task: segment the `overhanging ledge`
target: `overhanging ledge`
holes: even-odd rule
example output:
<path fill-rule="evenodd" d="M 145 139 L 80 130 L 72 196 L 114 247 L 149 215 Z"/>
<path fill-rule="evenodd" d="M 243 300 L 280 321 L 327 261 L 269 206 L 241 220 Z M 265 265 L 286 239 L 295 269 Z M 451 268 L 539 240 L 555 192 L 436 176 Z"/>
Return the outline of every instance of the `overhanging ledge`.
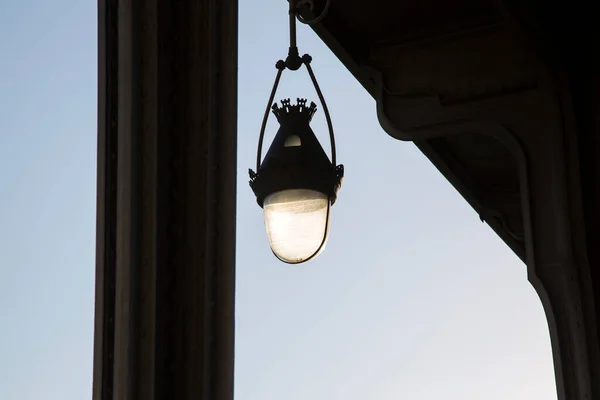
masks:
<path fill-rule="evenodd" d="M 408 1 L 374 0 L 367 5 L 357 0 L 332 0 L 329 14 L 314 30 L 355 77 L 376 100 L 381 124 L 388 134 L 399 139 L 413 141 L 478 213 L 527 265 L 529 279 L 541 298 L 548 320 L 552 344 L 559 400 L 600 398 L 600 362 L 598 316 L 600 305 L 600 158 L 600 64 L 592 49 L 582 44 L 590 38 L 600 38 L 600 26 L 593 21 L 591 6 L 563 1 L 545 4 L 528 1 L 427 0 L 419 2 Z M 318 9 L 327 0 L 316 0 Z"/>

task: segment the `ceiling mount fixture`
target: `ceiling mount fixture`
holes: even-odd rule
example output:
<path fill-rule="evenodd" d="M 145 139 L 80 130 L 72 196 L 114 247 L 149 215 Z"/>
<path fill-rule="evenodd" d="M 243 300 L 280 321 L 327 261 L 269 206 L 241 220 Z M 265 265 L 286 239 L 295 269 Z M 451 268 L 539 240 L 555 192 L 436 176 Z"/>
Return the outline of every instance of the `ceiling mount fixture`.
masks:
<path fill-rule="evenodd" d="M 296 19 L 303 23 L 314 24 L 322 20 L 329 7 L 330 0 L 327 1 L 320 15 L 308 20 L 299 15 L 299 10 L 312 12 L 314 8 L 313 0 L 289 0 L 290 43 L 287 58 L 276 63 L 277 73 L 262 123 L 259 137 L 255 172 L 249 169 L 250 185 L 256 196 L 258 204 L 264 209 L 265 225 L 271 248 L 276 257 L 285 263 L 296 264 L 311 260 L 322 252 L 328 239 L 330 224 L 330 208 L 335 203 L 344 173 L 343 165 L 336 165 L 336 151 L 333 127 L 327 106 L 311 66 L 312 57 L 307 54 L 299 56 L 296 40 Z M 324 112 L 330 136 L 331 156 L 330 160 L 310 127 L 310 122 L 317 109 L 316 104 L 300 98 L 293 105 L 288 98 L 281 101 L 281 107 L 273 101 L 284 69 L 295 71 L 305 65 Z M 275 115 L 280 127 L 264 159 L 261 156 L 264 134 L 270 111 Z"/>

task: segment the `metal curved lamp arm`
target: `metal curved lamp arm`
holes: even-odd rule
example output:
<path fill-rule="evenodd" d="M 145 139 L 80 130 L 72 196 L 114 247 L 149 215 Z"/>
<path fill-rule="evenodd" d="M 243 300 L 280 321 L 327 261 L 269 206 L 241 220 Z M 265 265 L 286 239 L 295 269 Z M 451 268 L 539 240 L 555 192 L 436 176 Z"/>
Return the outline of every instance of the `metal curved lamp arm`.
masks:
<path fill-rule="evenodd" d="M 314 25 L 320 23 L 324 18 L 327 14 L 331 4 L 331 0 L 326 0 L 326 2 L 323 11 L 316 17 L 312 19 L 308 20 L 304 18 L 299 14 L 297 14 L 297 18 L 301 23 L 309 25 Z M 311 0 L 299 0 L 295 8 L 299 8 L 307 4 L 312 8 Z"/>
<path fill-rule="evenodd" d="M 306 67 L 323 109 L 327 124 L 330 138 L 331 152 L 331 161 L 333 166 L 336 167 L 336 147 L 333 126 L 328 108 L 321 90 L 311 66 L 312 57 L 306 53 L 302 58 L 302 62 Z M 275 64 L 278 70 L 265 112 L 260 131 L 258 144 L 256 164 L 256 173 L 259 170 L 262 158 L 262 149 L 265 130 L 270 112 L 281 77 L 283 70 L 286 68 L 284 60 L 280 60 Z"/>
<path fill-rule="evenodd" d="M 278 70 L 275 80 L 264 115 L 259 136 L 257 155 L 256 166 L 256 173 L 259 170 L 261 162 L 262 156 L 262 152 L 263 140 L 266 127 L 269 115 L 274 99 L 280 80 L 282 73 L 285 68 L 285 63 L 283 60 L 280 60 L 276 63 L 276 67 Z"/>
<path fill-rule="evenodd" d="M 331 161 L 334 167 L 336 166 L 336 150 L 334 132 L 332 123 L 329 111 L 322 93 L 310 64 L 312 60 L 311 55 L 305 54 L 302 58 L 303 62 L 306 67 L 316 91 L 322 106 L 326 119 L 329 131 L 332 159 Z"/>

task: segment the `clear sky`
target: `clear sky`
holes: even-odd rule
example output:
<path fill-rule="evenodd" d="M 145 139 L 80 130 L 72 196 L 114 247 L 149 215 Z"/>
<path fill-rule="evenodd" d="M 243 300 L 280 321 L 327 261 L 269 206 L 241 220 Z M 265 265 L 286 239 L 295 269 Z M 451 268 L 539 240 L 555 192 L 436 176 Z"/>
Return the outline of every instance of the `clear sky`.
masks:
<path fill-rule="evenodd" d="M 237 257 L 236 400 L 365 399 L 536 400 L 556 398 L 549 338 L 541 303 L 526 278 L 526 268 L 480 219 L 413 144 L 393 140 L 379 127 L 373 100 L 306 26 L 299 26 L 299 51 L 310 53 L 337 130 L 338 160 L 346 166 L 346 178 L 332 213 L 331 237 L 324 253 L 316 260 L 295 267 L 279 263 L 269 250 L 261 212 L 247 183 L 247 168 L 253 167 L 260 124 L 275 72 L 274 63 L 287 53 L 287 2 L 283 0 L 241 1 L 240 7 L 238 244 Z M 0 1 L 0 273 L 0 400 L 79 400 L 91 397 L 94 273 L 96 142 L 96 3 L 38 0 Z M 317 99 L 305 72 L 285 73 L 278 97 Z M 322 111 L 317 112 L 312 126 L 329 151 Z M 271 119 L 266 147 L 278 126 Z"/>

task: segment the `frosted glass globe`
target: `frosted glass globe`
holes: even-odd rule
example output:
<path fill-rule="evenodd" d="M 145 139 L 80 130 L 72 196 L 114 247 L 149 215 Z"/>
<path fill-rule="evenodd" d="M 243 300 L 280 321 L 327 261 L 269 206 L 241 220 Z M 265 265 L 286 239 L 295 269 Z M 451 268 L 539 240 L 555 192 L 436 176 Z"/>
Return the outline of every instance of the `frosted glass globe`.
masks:
<path fill-rule="evenodd" d="M 303 189 L 291 189 L 273 193 L 265 198 L 263 205 L 266 229 L 272 250 L 279 259 L 291 263 L 299 263 L 319 254 L 324 249 L 329 231 L 329 214 L 330 202 L 328 196 L 318 191 Z"/>

